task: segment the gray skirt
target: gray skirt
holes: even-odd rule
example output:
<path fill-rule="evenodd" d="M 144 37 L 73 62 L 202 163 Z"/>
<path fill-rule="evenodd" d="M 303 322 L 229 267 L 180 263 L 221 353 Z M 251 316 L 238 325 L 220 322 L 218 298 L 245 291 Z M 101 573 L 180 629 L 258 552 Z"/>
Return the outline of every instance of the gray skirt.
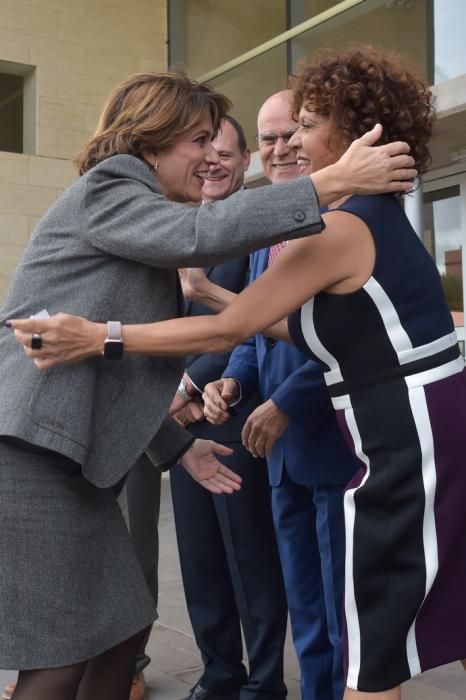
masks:
<path fill-rule="evenodd" d="M 53 453 L 24 449 L 0 440 L 0 668 L 18 670 L 59 667 L 81 662 L 104 652 L 150 625 L 156 617 L 154 602 L 139 565 L 112 489 L 98 489 L 81 476 L 80 469 L 74 462 Z"/>

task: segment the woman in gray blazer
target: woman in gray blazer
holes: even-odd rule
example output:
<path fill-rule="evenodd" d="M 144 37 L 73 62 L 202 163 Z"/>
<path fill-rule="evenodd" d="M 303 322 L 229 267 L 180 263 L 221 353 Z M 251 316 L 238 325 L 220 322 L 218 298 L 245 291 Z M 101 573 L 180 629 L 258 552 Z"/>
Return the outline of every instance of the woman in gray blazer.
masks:
<path fill-rule="evenodd" d="M 136 560 L 111 487 L 122 478 L 144 451 L 161 470 L 180 460 L 195 479 L 215 493 L 230 492 L 240 487 L 240 479 L 214 457 L 230 451 L 209 441 L 196 441 L 166 414 L 182 374 L 183 358 L 133 356 L 116 363 L 122 349 L 119 323 L 110 323 L 103 356 L 42 372 L 29 362 L 5 325 L 0 328 L 0 554 L 0 668 L 20 669 L 14 700 L 92 700 L 128 700 L 135 657 L 142 636 L 155 617 L 153 601 Z M 219 158 L 210 141 L 230 105 L 227 99 L 177 73 L 135 75 L 116 89 L 107 102 L 95 134 L 78 159 L 81 177 L 60 196 L 38 225 L 13 278 L 0 319 L 32 316 L 44 308 L 52 315 L 59 310 L 97 319 L 144 324 L 181 315 L 182 299 L 177 267 L 213 265 L 258 248 L 322 230 L 315 185 L 322 205 L 345 192 L 401 189 L 399 168 L 413 165 L 405 144 L 367 148 L 379 135 L 377 130 L 357 142 L 339 163 L 312 176 L 279 185 L 240 192 L 225 201 L 193 209 L 184 203 L 201 199 L 202 174 Z M 35 333 L 31 346 L 40 347 L 41 337 Z"/>

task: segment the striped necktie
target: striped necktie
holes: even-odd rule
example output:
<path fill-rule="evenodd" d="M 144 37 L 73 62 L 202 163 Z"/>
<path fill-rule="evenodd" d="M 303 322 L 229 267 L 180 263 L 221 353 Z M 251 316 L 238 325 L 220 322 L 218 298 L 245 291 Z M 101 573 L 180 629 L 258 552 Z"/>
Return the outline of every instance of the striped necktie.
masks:
<path fill-rule="evenodd" d="M 277 258 L 286 245 L 288 241 L 283 241 L 271 246 L 269 249 L 268 263 L 268 267 L 270 267 Z"/>

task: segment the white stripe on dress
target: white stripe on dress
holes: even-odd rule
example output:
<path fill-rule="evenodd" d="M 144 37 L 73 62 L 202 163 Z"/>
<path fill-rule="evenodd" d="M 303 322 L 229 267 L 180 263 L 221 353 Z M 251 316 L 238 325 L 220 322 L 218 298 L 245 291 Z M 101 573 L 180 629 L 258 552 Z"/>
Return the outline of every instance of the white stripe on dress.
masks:
<path fill-rule="evenodd" d="M 435 382 L 463 371 L 464 369 L 464 361 L 461 355 L 458 358 L 442 365 L 411 375 L 404 377 L 409 390 L 418 386 L 423 386 Z"/>
<path fill-rule="evenodd" d="M 351 398 L 349 394 L 339 396 L 331 397 L 332 404 L 335 411 L 348 409 L 352 406 L 351 402 Z"/>
<path fill-rule="evenodd" d="M 316 332 L 313 315 L 314 311 L 314 298 L 310 298 L 301 308 L 301 327 L 304 338 L 308 346 L 316 356 L 330 368 L 330 372 L 325 372 L 325 380 L 327 385 L 329 385 L 342 381 L 343 379 L 338 362 L 334 356 L 323 346 Z"/>
<path fill-rule="evenodd" d="M 442 365 L 410 375 L 404 378 L 409 389 L 419 386 L 424 386 L 464 371 L 464 361 L 461 355 L 458 358 Z M 351 407 L 351 398 L 349 394 L 339 396 L 331 397 L 332 404 L 335 410 L 344 410 Z"/>
<path fill-rule="evenodd" d="M 441 377 L 459 371 L 463 360 L 459 358 L 442 366 L 421 372 L 406 378 L 410 403 L 421 447 L 422 473 L 425 496 L 425 503 L 423 521 L 423 539 L 426 576 L 425 596 L 430 589 L 438 569 L 438 557 L 436 531 L 434 513 L 434 504 L 436 481 L 436 476 L 433 439 L 423 385 L 437 380 Z M 452 346 L 452 334 L 415 349 L 410 340 L 391 301 L 381 286 L 373 277 L 363 286 L 378 309 L 390 341 L 399 358 L 400 364 L 431 355 Z M 411 675 L 418 675 L 421 670 L 415 635 L 415 619 L 408 632 L 406 642 L 407 659 Z"/>
<path fill-rule="evenodd" d="M 397 353 L 400 364 L 404 364 L 431 356 L 456 345 L 458 341 L 456 331 L 451 332 L 453 333 L 448 334 L 429 343 L 406 350 Z"/>
<path fill-rule="evenodd" d="M 428 595 L 436 576 L 438 569 L 438 550 L 434 506 L 437 481 L 433 438 L 424 387 L 419 386 L 408 390 L 410 403 L 421 447 L 422 463 L 422 474 L 425 497 L 425 502 L 423 522 L 423 539 L 426 580 L 424 599 Z M 415 634 L 415 619 L 407 635 L 407 658 L 412 677 L 421 673 L 421 668 Z"/>
<path fill-rule="evenodd" d="M 383 322 L 390 341 L 395 351 L 399 354 L 412 349 L 412 344 L 408 335 L 402 325 L 397 312 L 393 304 L 383 288 L 372 276 L 364 285 L 363 288 L 372 299 L 378 310 Z"/>
<path fill-rule="evenodd" d="M 370 461 L 363 451 L 361 438 L 352 408 L 347 408 L 345 412 L 345 419 L 353 441 L 356 455 L 366 465 L 367 470 L 359 486 L 345 491 L 344 500 L 345 533 L 346 543 L 345 566 L 345 613 L 347 629 L 348 647 L 348 672 L 346 684 L 350 689 L 357 690 L 361 659 L 361 642 L 359 621 L 354 588 L 353 564 L 355 513 L 356 515 L 355 500 L 355 492 L 365 484 L 370 474 Z"/>

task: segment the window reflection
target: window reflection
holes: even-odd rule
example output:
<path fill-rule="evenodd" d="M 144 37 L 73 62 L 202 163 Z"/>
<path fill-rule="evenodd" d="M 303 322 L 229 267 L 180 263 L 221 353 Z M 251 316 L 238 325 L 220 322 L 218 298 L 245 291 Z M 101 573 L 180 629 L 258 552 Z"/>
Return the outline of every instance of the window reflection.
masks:
<path fill-rule="evenodd" d="M 23 153 L 23 103 L 24 77 L 20 75 L 10 74 L 0 72 L 0 151 L 14 152 L 19 153 Z"/>
<path fill-rule="evenodd" d="M 425 223 L 424 242 L 428 250 L 434 259 L 441 276 L 448 304 L 453 316 L 455 326 L 464 326 L 464 320 L 462 273 L 462 243 L 460 195 L 459 185 L 424 194 L 425 208 Z"/>
<path fill-rule="evenodd" d="M 175 65 L 184 64 L 192 76 L 199 76 L 287 30 L 287 5 L 285 0 L 225 0 L 179 0 L 170 4 L 170 41 L 176 48 L 173 54 L 170 50 L 170 64 Z M 179 37 L 180 33 L 184 36 L 181 43 Z"/>
<path fill-rule="evenodd" d="M 233 114 L 243 126 L 247 137 L 248 145 L 253 151 L 257 149 L 257 144 L 254 139 L 257 133 L 257 113 L 265 99 L 276 92 L 285 89 L 287 85 L 286 56 L 286 45 L 283 44 L 273 49 L 249 62 L 210 81 L 217 90 L 227 95 L 233 102 Z"/>
<path fill-rule="evenodd" d="M 466 47 L 464 36 L 466 9 L 464 0 L 434 0 L 434 25 L 435 29 L 434 52 L 434 82 L 438 83 L 464 74 L 466 62 Z"/>
<path fill-rule="evenodd" d="M 361 43 L 369 43 L 379 47 L 402 53 L 410 58 L 422 79 L 430 82 L 432 77 L 432 68 L 429 53 L 432 29 L 431 0 L 411 0 L 400 2 L 388 0 L 374 7 L 374 3 L 364 3 L 356 9 L 344 11 L 336 18 L 302 34 L 291 41 L 294 59 L 292 68 L 296 68 L 296 61 L 311 55 L 324 47 L 341 47 Z M 321 11 L 334 4 L 322 1 L 319 7 Z M 462 13 L 464 19 L 465 13 L 463 8 Z"/>

